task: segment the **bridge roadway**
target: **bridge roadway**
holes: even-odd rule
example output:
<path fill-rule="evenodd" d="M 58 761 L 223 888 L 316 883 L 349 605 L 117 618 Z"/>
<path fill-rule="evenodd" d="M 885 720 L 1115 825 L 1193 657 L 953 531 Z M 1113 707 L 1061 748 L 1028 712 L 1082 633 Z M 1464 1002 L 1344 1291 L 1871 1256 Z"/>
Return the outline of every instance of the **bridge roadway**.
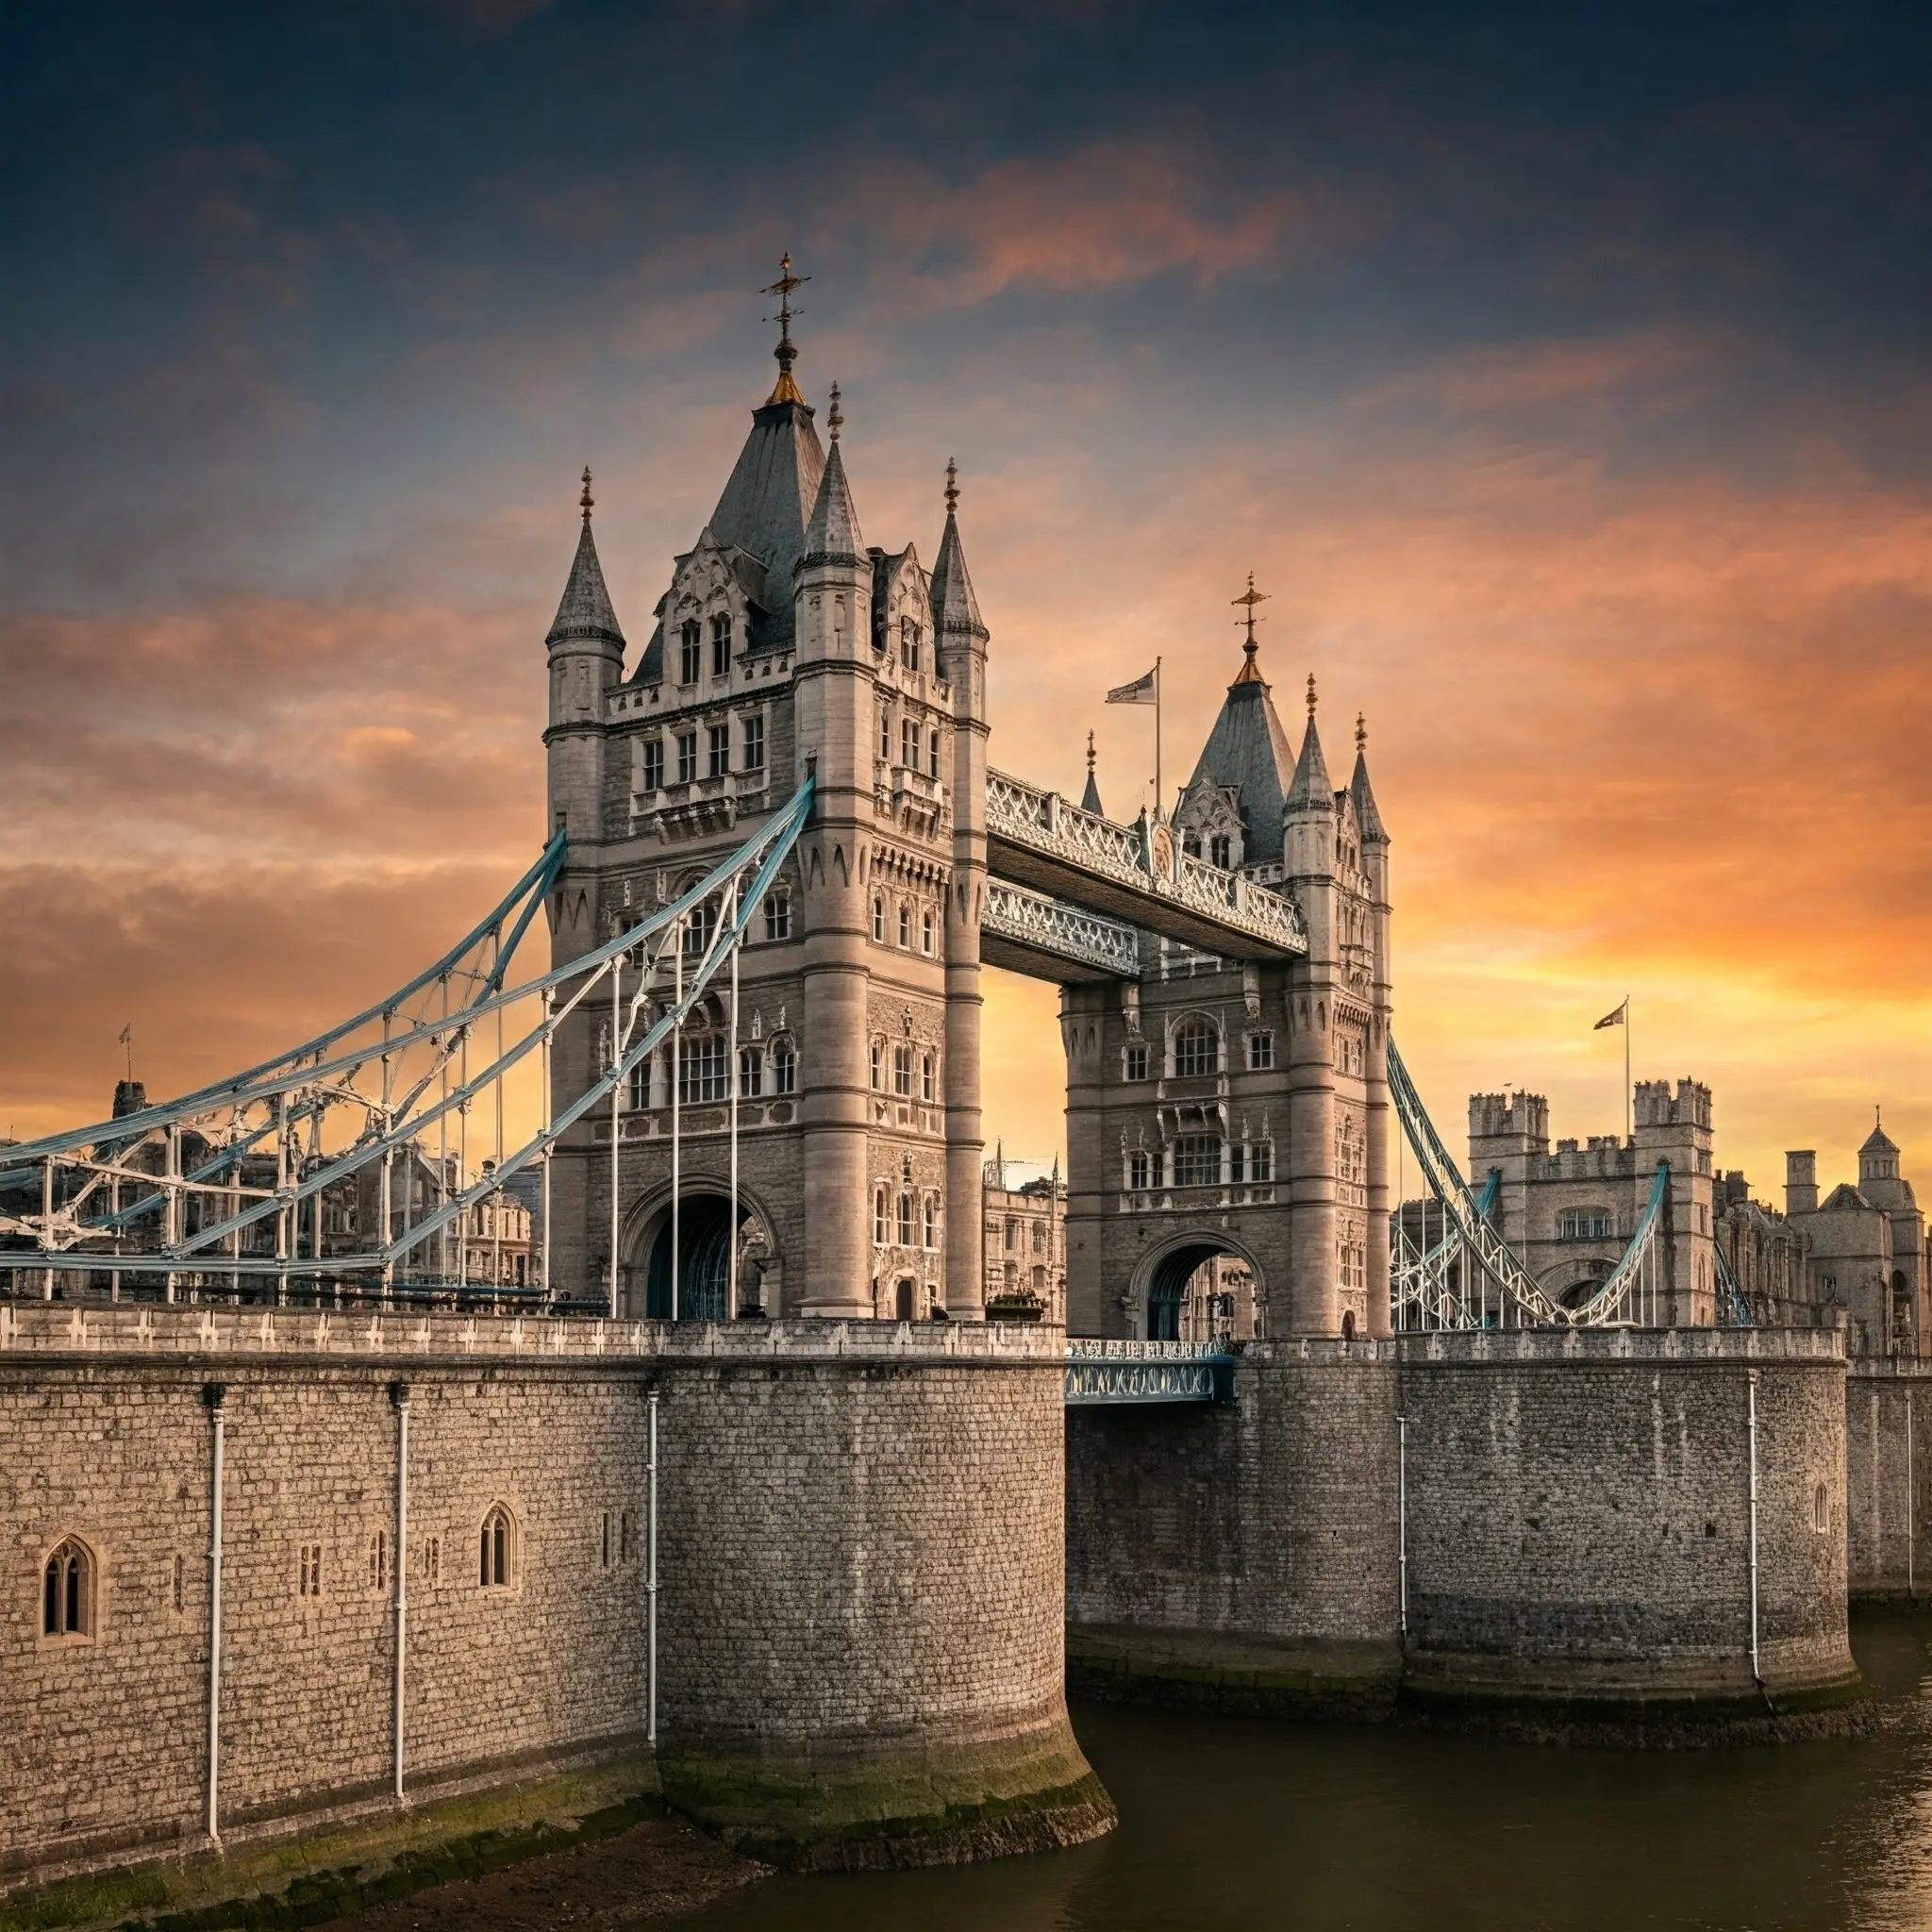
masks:
<path fill-rule="evenodd" d="M 1183 853 L 1171 830 L 1142 816 L 1134 825 L 1120 825 L 1009 774 L 987 772 L 986 819 L 991 883 L 982 928 L 982 955 L 992 965 L 1055 980 L 1135 977 L 1139 971 L 1139 931 L 1150 932 L 1227 959 L 1280 958 L 1306 955 L 1308 941 L 1300 909 L 1290 897 Z"/>

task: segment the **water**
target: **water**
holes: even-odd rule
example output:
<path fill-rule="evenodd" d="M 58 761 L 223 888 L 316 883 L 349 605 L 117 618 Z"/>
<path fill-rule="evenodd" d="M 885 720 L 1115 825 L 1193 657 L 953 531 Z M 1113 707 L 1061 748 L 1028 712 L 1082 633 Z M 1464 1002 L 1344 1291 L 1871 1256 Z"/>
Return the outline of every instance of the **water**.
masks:
<path fill-rule="evenodd" d="M 1122 1824 L 1107 1840 L 1064 1853 L 921 1873 L 774 1880 L 685 1923 L 705 1932 L 1133 1932 L 1448 1928 L 1548 1932 L 1644 1926 L 1759 1932 L 1925 1932 L 1932 1927 L 1932 1618 L 1879 1614 L 1854 1624 L 1854 1649 L 1881 1699 L 1879 1727 L 1863 1740 L 1740 1750 L 1647 1754 L 1527 1747 L 1390 1728 L 1321 1727 L 1076 1705 L 1077 1733 L 1121 1809 Z"/>

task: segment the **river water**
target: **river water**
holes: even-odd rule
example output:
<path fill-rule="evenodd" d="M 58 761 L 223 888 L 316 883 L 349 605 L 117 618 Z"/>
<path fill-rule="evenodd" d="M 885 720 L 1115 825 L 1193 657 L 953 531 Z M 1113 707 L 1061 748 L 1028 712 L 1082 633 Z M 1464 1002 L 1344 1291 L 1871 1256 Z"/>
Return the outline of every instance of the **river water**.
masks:
<path fill-rule="evenodd" d="M 715 1932 L 1126 1932 L 1174 1927 L 1211 1932 L 1486 1928 L 1486 1932 L 1653 1926 L 1747 1932 L 1927 1932 L 1932 1926 L 1932 1618 L 1883 1613 L 1854 1621 L 1854 1649 L 1880 1698 L 1877 1727 L 1861 1740 L 1775 1747 L 1651 1754 L 1522 1746 L 1399 1728 L 1298 1725 L 1090 1705 L 1074 1706 L 1075 1729 L 1121 1809 L 1121 1826 L 1106 1840 L 1069 1852 L 926 1872 L 774 1880 L 683 1924 Z"/>

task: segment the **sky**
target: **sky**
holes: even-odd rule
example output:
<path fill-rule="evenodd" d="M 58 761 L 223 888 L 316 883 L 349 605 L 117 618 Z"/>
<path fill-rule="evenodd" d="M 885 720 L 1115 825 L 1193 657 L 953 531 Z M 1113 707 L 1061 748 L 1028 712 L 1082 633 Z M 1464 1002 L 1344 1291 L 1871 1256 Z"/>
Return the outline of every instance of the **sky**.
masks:
<path fill-rule="evenodd" d="M 802 275 L 798 379 L 814 402 L 841 383 L 855 502 L 870 541 L 936 552 L 945 459 L 960 463 L 962 530 L 991 641 L 994 763 L 1078 794 L 1089 726 L 1109 811 L 1126 817 L 1152 790 L 1150 713 L 1102 706 L 1104 690 L 1164 660 L 1169 789 L 1188 773 L 1241 657 L 1231 603 L 1251 570 L 1266 593 L 1260 660 L 1291 733 L 1312 671 L 1332 768 L 1361 712 L 1393 858 L 1396 1036 L 1453 1147 L 1468 1092 L 1511 1084 L 1549 1094 L 1558 1136 L 1620 1128 L 1623 1038 L 1591 1023 L 1630 995 L 1635 1074 L 1714 1088 L 1718 1158 L 1776 1200 L 1785 1147 L 1817 1147 L 1826 1182 L 1848 1176 L 1877 1104 L 1920 1180 L 1932 1184 L 1932 52 L 1924 9 L 1186 7 L 1041 0 L 1021 7 L 613 6 L 594 0 L 408 0 L 291 8 L 142 4 L 8 9 L 0 47 L 0 1127 L 26 1137 L 104 1113 L 129 1019 L 150 1092 L 180 1091 L 307 1036 L 405 977 L 507 888 L 543 837 L 543 638 L 575 543 L 577 471 L 594 469 L 599 551 L 635 653 L 675 553 L 694 541 L 773 373 L 766 284 L 789 247 Z M 1059 1144 L 1053 989 L 989 974 L 988 1136 L 1038 1158 Z"/>

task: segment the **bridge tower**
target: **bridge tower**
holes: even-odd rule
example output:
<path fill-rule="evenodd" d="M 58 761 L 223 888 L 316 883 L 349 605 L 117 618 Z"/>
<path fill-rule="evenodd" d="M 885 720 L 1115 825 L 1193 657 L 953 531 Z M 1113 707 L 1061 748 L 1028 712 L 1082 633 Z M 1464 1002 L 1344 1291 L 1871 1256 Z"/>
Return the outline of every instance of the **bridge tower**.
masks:
<path fill-rule="evenodd" d="M 647 644 L 631 671 L 586 523 L 558 623 L 552 629 L 551 812 L 569 830 L 572 856 L 552 909 L 554 957 L 564 961 L 677 897 L 811 777 L 814 812 L 739 958 L 735 996 L 722 976 L 677 1042 L 641 1071 L 615 1112 L 583 1120 L 558 1152 L 553 1174 L 553 1292 L 596 1300 L 613 1286 L 619 1313 L 670 1315 L 687 1316 L 767 1315 L 974 1319 L 981 1315 L 978 918 L 984 875 L 985 649 L 950 485 L 937 570 L 929 576 L 910 542 L 892 552 L 865 541 L 844 463 L 840 391 L 832 388 L 827 446 L 795 381 L 787 308 L 774 387 L 695 544 L 676 558 Z M 612 1049 L 608 1005 L 574 1014 L 556 1048 L 558 1095 Z M 738 1223 L 730 1226 L 732 1090 L 738 1123 Z"/>

